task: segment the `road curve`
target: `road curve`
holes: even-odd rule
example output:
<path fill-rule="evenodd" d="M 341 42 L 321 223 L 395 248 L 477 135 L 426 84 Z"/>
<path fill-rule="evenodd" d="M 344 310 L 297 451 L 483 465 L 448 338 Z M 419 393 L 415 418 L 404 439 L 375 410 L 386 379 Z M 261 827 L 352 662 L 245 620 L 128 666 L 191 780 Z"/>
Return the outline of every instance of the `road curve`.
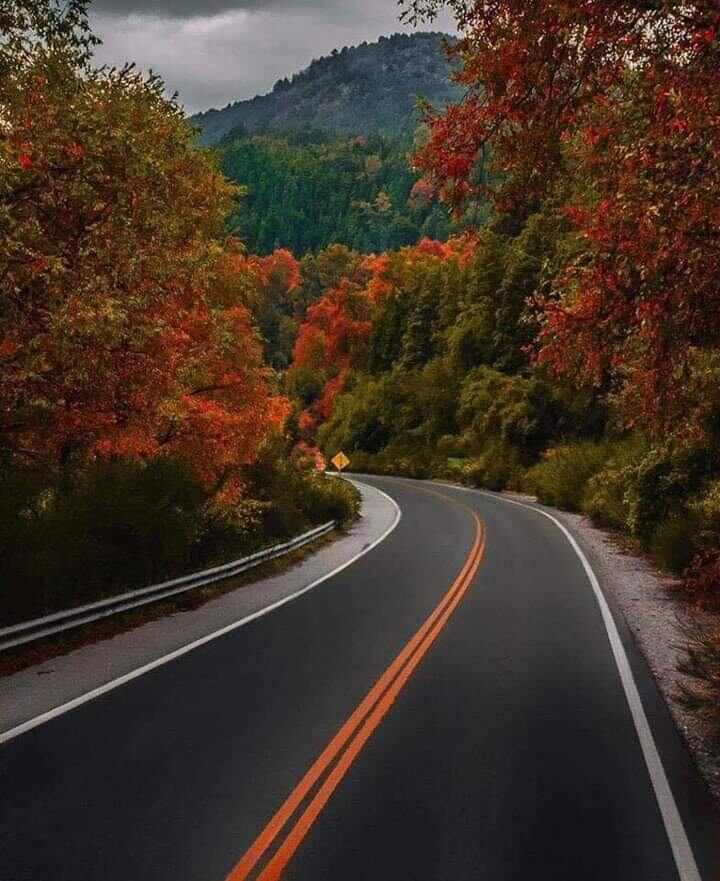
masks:
<path fill-rule="evenodd" d="M 295 601 L 0 746 L 0 878 L 10 881 L 238 881 L 244 880 L 336 881 L 546 881 L 715 881 L 720 876 L 719 827 L 707 796 L 674 730 L 647 670 L 619 618 L 618 629 L 691 855 L 678 865 L 678 842 L 672 848 L 598 601 L 579 557 L 558 526 L 538 513 L 483 494 L 389 478 L 366 478 L 398 501 L 403 517 L 391 535 L 357 562 Z"/>

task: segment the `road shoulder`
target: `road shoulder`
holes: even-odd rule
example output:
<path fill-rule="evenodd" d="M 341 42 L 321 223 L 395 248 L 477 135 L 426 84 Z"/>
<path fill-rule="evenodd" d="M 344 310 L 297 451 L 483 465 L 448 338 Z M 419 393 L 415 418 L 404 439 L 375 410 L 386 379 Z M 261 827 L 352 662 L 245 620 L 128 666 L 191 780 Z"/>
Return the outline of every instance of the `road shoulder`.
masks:
<path fill-rule="evenodd" d="M 497 493 L 473 489 L 462 485 L 438 481 L 454 488 L 508 499 L 548 513 L 565 526 L 577 541 L 596 575 L 627 648 L 631 648 L 630 661 L 635 667 L 639 658 L 651 675 L 663 702 L 663 709 L 705 783 L 716 807 L 720 811 L 720 755 L 712 743 L 712 732 L 698 717 L 683 707 L 677 700 L 678 685 L 692 683 L 678 671 L 678 665 L 683 656 L 684 627 L 716 625 L 716 615 L 691 606 L 668 588 L 675 581 L 672 576 L 658 569 L 651 561 L 632 552 L 623 542 L 622 537 L 597 526 L 586 516 L 540 504 L 531 496 L 510 492 Z M 647 692 L 643 697 L 644 703 L 648 698 Z"/>
<path fill-rule="evenodd" d="M 690 606 L 668 589 L 673 577 L 660 571 L 650 561 L 628 551 L 617 536 L 593 525 L 586 516 L 548 508 L 574 534 L 586 553 L 609 599 L 619 611 L 648 666 L 663 697 L 677 729 L 685 743 L 716 801 L 720 806 L 720 756 L 710 746 L 711 733 L 701 720 L 682 706 L 676 699 L 679 683 L 692 684 L 676 669 L 683 655 L 683 628 L 694 625 L 712 625 L 716 619 L 711 614 Z"/>

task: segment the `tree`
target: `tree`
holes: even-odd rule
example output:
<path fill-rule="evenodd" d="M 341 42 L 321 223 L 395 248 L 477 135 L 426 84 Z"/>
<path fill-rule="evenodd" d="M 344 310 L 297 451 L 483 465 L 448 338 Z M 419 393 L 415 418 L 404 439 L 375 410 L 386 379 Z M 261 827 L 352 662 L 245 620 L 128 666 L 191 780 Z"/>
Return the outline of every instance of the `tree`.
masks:
<path fill-rule="evenodd" d="M 359 253 L 342 244 L 333 244 L 315 254 L 306 254 L 300 262 L 302 304 L 304 309 L 318 298 L 328 289 L 338 286 L 343 277 L 352 276 L 360 265 L 361 257 Z"/>
<path fill-rule="evenodd" d="M 274 367 L 281 369 L 287 366 L 296 336 L 297 328 L 294 318 L 302 314 L 298 297 L 300 290 L 300 265 L 291 252 L 285 249 L 277 249 L 265 257 L 249 256 L 245 265 L 255 282 L 251 306 L 252 312 L 264 342 L 265 359 Z"/>
<path fill-rule="evenodd" d="M 229 178 L 247 187 L 247 196 L 237 207 L 231 222 L 252 252 L 266 254 L 278 247 L 287 248 L 300 258 L 340 245 L 367 253 L 417 243 L 426 220 L 445 239 L 454 227 L 444 210 L 422 198 L 410 199 L 416 176 L 407 163 L 407 141 L 374 137 L 364 142 L 339 138 L 301 139 L 294 133 L 270 135 L 254 135 L 233 140 L 222 152 L 222 169 Z"/>
<path fill-rule="evenodd" d="M 344 391 L 347 379 L 360 370 L 378 373 L 400 366 L 409 375 L 413 368 L 423 368 L 435 353 L 439 296 L 445 274 L 467 264 L 475 249 L 474 239 L 460 237 L 444 243 L 423 239 L 416 245 L 393 252 L 351 261 L 352 271 L 309 308 L 299 331 L 288 376 L 288 386 L 309 408 L 303 415 L 304 432 L 309 437 L 319 423 L 332 417 L 336 397 Z M 318 376 L 324 385 L 318 394 L 316 385 Z M 370 431 L 376 439 L 385 434 Z"/>
<path fill-rule="evenodd" d="M 66 462 L 72 458 L 177 454 L 191 460 L 210 487 L 229 487 L 235 469 L 251 460 L 270 429 L 281 419 L 286 405 L 272 391 L 246 303 L 251 280 L 232 248 L 225 252 L 217 240 L 239 191 L 221 177 L 210 154 L 197 150 L 179 104 L 164 97 L 162 83 L 126 67 L 121 70 L 92 68 L 85 1 L 72 0 L 66 5 L 9 0 L 0 19 L 0 104 L 2 111 L 0 198 L 0 446 L 11 459 Z"/>
<path fill-rule="evenodd" d="M 701 411 L 694 407 L 693 381 L 708 350 L 717 348 L 720 331 L 720 94 L 718 86 L 720 13 L 715 0 L 619 0 L 568 2 L 564 0 L 489 0 L 485 2 L 414 0 L 405 4 L 410 16 L 431 16 L 443 5 L 455 11 L 463 37 L 452 51 L 461 66 L 455 77 L 466 90 L 464 99 L 441 112 L 427 112 L 430 137 L 416 163 L 446 198 L 457 205 L 488 186 L 476 184 L 478 165 L 489 161 L 502 174 L 493 191 L 500 209 L 527 211 L 547 199 L 570 221 L 576 233 L 576 248 L 544 303 L 545 324 L 541 337 L 540 358 L 558 372 L 575 372 L 599 384 L 608 372 L 621 390 L 629 423 L 640 419 L 658 429 L 681 422 L 683 430 L 696 430 Z"/>
<path fill-rule="evenodd" d="M 438 305 L 438 291 L 441 286 L 441 272 L 439 266 L 434 265 L 420 275 L 419 284 L 414 286 L 414 291 L 407 291 L 406 295 L 412 293 L 410 310 L 408 314 L 402 344 L 401 365 L 406 368 L 420 367 L 429 361 L 434 353 L 434 334 Z"/>

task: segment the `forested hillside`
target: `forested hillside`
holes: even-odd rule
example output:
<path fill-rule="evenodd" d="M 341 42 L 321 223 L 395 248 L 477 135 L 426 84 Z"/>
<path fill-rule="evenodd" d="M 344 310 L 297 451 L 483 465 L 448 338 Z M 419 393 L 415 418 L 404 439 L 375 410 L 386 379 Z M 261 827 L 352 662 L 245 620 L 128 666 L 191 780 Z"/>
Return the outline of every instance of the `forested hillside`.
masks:
<path fill-rule="evenodd" d="M 279 80 L 271 93 L 231 104 L 222 109 L 212 109 L 192 117 L 191 122 L 201 128 L 200 142 L 206 145 L 214 145 L 227 138 L 249 133 L 296 130 L 311 131 L 316 130 L 343 136 L 380 134 L 404 139 L 412 136 L 419 118 L 416 106 L 418 95 L 440 109 L 460 96 L 460 90 L 450 79 L 450 67 L 441 47 L 445 36 L 439 33 L 415 33 L 381 37 L 377 42 L 334 51 L 331 55 L 315 60 L 304 70 L 287 79 Z"/>
<path fill-rule="evenodd" d="M 397 248 L 417 242 L 422 236 L 443 239 L 467 225 L 481 222 L 478 210 L 467 213 L 461 222 L 453 222 L 445 207 L 430 198 L 409 165 L 410 142 L 376 136 L 368 138 L 338 139 L 316 135 L 291 133 L 286 135 L 258 135 L 235 140 L 223 150 L 221 164 L 224 174 L 248 189 L 232 217 L 232 224 L 251 252 L 266 254 L 279 247 L 289 249 L 299 256 L 337 242 L 365 253 Z"/>
<path fill-rule="evenodd" d="M 567 222 L 548 213 L 533 214 L 515 230 L 496 222 L 478 237 L 464 236 L 442 243 L 425 239 L 415 246 L 358 262 L 346 276 L 309 309 L 296 344 L 287 384 L 302 405 L 298 425 L 305 441 L 316 437 L 327 454 L 342 449 L 351 455 L 355 468 L 423 476 L 454 474 L 494 489 L 521 485 L 527 470 L 553 442 L 603 438 L 607 422 L 607 408 L 599 389 L 579 389 L 534 366 L 529 348 L 539 333 L 539 319 L 526 309 L 529 298 L 550 284 L 568 236 Z"/>

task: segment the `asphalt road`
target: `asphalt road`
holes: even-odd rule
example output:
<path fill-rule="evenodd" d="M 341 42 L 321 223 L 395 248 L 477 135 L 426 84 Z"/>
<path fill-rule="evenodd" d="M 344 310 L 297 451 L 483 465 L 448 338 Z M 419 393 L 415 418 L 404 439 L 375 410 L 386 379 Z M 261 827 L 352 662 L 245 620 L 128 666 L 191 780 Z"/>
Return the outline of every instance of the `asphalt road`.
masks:
<path fill-rule="evenodd" d="M 545 517 L 494 498 L 441 487 L 373 478 L 402 507 L 402 520 L 385 541 L 350 567 L 288 605 L 0 746 L 0 881 L 241 881 L 245 878 L 334 881 L 691 881 L 694 862 L 703 881 L 720 878 L 719 828 L 708 798 L 676 734 L 650 677 L 620 619 L 617 625 L 693 856 L 680 874 L 598 604 L 580 560 L 563 533 Z M 270 821 L 292 794 L 285 824 Z M 362 701 L 377 682 L 371 701 Z"/>

